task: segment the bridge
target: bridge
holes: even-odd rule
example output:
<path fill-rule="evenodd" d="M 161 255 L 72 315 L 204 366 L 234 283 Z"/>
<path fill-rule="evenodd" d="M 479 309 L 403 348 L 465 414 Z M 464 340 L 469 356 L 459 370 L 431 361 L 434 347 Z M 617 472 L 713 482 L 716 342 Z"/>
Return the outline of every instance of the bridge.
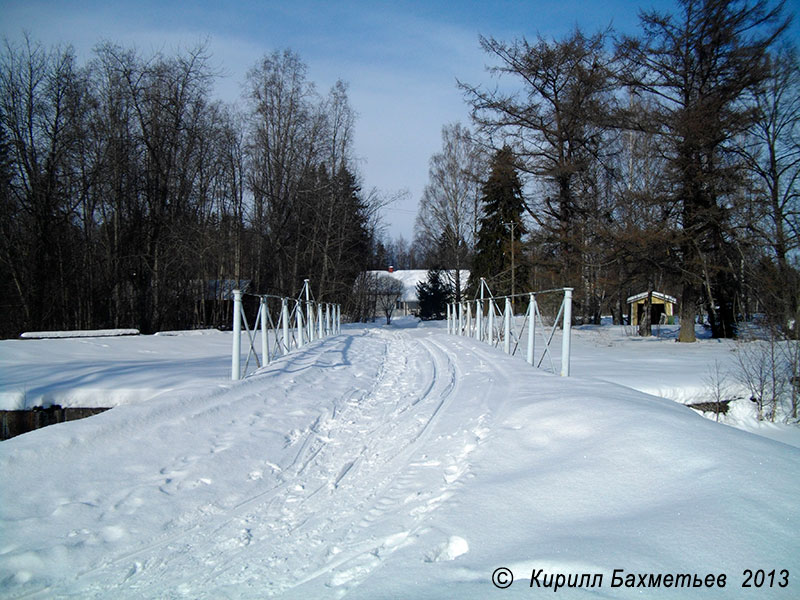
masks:
<path fill-rule="evenodd" d="M 524 351 L 527 364 L 567 377 L 570 373 L 570 359 L 572 288 L 562 288 L 495 297 L 483 277 L 474 300 L 447 304 L 447 334 L 472 338 L 496 347 L 502 347 L 505 353 L 513 356 Z M 282 356 L 311 342 L 341 333 L 341 306 L 337 304 L 315 302 L 309 280 L 305 280 L 303 288 L 296 298 L 249 294 L 259 299 L 259 306 L 251 328 L 244 308 L 242 291 L 234 290 L 232 367 L 232 380 L 238 380 L 247 374 L 251 365 L 256 368 L 269 364 L 275 356 Z M 556 333 L 559 328 L 561 332 L 560 349 L 560 367 L 557 372 L 552 350 Z M 248 347 L 246 357 L 242 366 L 242 333 L 247 335 Z M 527 307 L 522 315 L 514 315 L 515 300 Z M 556 314 L 542 309 L 542 298 L 548 298 L 547 306 L 552 309 L 557 305 Z M 260 354 L 256 349 L 260 342 Z"/>

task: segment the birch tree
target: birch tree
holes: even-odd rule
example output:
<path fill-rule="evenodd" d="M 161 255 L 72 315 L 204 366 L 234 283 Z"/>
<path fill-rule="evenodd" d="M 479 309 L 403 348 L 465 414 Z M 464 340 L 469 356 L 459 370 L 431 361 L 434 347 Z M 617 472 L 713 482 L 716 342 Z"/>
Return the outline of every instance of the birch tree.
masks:
<path fill-rule="evenodd" d="M 415 227 L 417 243 L 425 248 L 429 256 L 433 256 L 437 267 L 453 271 L 453 287 L 456 301 L 460 300 L 462 285 L 460 271 L 469 266 L 477 235 L 479 213 L 480 181 L 485 162 L 468 129 L 457 123 L 442 127 L 442 150 L 431 157 L 429 165 L 429 181 L 420 200 Z"/>

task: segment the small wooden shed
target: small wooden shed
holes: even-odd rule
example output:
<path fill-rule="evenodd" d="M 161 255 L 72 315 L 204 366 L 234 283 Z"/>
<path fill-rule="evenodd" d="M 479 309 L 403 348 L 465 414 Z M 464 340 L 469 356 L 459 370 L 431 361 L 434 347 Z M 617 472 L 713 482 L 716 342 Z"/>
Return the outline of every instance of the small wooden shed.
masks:
<path fill-rule="evenodd" d="M 651 319 L 652 324 L 671 321 L 675 313 L 676 298 L 661 292 L 654 291 L 652 294 Z M 648 293 L 644 292 L 627 298 L 627 302 L 629 309 L 630 324 L 635 326 L 639 325 L 647 299 Z M 662 322 L 662 315 L 664 319 Z"/>

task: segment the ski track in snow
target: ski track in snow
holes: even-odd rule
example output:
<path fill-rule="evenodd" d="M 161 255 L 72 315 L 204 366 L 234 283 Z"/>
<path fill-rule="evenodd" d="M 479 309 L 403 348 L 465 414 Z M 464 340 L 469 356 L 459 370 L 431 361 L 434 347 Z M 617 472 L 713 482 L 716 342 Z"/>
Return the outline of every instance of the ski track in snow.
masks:
<path fill-rule="evenodd" d="M 46 597 L 57 590 L 60 595 L 80 597 L 156 597 L 164 592 L 165 580 L 178 596 L 204 598 L 251 585 L 265 595 L 313 596 L 313 590 L 338 597 L 361 582 L 397 549 L 413 543 L 429 527 L 432 513 L 456 493 L 461 479 L 469 474 L 469 456 L 481 443 L 490 416 L 487 399 L 495 392 L 493 383 L 482 388 L 484 405 L 478 413 L 457 412 L 439 427 L 450 404 L 459 400 L 461 386 L 471 383 L 469 374 L 460 372 L 453 352 L 430 337 L 411 336 L 402 330 L 372 330 L 358 343 L 383 346 L 383 351 L 364 354 L 365 363 L 352 366 L 366 383 L 364 388 L 349 387 L 325 407 L 306 429 L 286 438 L 287 464 L 270 464 L 268 456 L 254 456 L 240 489 L 257 481 L 259 492 L 192 506 L 172 522 L 162 523 L 163 536 L 130 544 L 130 532 L 111 524 L 101 532 L 104 550 L 100 564 L 80 567 L 75 579 L 37 590 L 27 589 L 33 597 Z M 203 472 L 209 456 L 238 451 L 236 424 L 226 423 L 192 454 L 165 456 L 155 481 L 147 481 L 152 473 L 143 472 L 138 483 L 110 506 L 101 506 L 113 522 L 113 512 L 138 512 L 146 503 L 137 493 L 137 486 L 156 486 L 160 494 L 185 496 L 214 485 L 213 477 Z M 325 387 L 325 368 L 314 368 L 335 361 L 343 341 L 329 340 L 330 350 L 294 361 L 291 370 L 319 379 L 309 387 Z M 427 552 L 427 560 L 450 560 L 468 551 L 468 540 L 461 531 Z M 254 436 L 258 433 L 260 414 L 236 415 L 235 421 L 248 420 Z M 491 363 L 487 359 L 483 382 L 509 380 L 501 372 L 487 379 Z M 125 550 L 115 551 L 115 541 L 126 539 Z M 256 388 L 261 374 L 244 384 Z M 301 379 L 299 374 L 289 379 L 289 388 Z M 372 355 L 381 357 L 379 364 L 368 364 Z M 398 516 L 404 527 L 397 531 Z"/>

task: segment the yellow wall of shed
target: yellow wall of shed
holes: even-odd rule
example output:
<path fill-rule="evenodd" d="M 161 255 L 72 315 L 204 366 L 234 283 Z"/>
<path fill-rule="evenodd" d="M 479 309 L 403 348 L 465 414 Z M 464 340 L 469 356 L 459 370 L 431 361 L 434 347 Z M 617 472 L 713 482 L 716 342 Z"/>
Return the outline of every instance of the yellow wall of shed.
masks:
<path fill-rule="evenodd" d="M 645 304 L 646 299 L 641 299 L 630 304 L 630 321 L 631 325 L 638 325 L 638 307 Z M 667 316 L 674 316 L 674 303 L 663 300 L 654 296 L 652 299 L 652 305 L 665 305 L 664 311 Z"/>

